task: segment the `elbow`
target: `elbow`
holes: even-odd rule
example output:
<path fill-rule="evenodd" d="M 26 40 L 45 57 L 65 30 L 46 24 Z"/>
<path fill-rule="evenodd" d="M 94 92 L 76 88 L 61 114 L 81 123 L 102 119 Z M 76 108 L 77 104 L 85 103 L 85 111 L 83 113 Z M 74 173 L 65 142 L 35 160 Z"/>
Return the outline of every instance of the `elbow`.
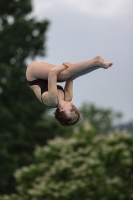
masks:
<path fill-rule="evenodd" d="M 54 66 L 53 68 L 49 70 L 49 74 L 56 75 L 56 73 L 57 75 L 56 70 Z"/>
<path fill-rule="evenodd" d="M 55 72 L 55 67 L 54 67 L 50 69 L 49 72 Z"/>

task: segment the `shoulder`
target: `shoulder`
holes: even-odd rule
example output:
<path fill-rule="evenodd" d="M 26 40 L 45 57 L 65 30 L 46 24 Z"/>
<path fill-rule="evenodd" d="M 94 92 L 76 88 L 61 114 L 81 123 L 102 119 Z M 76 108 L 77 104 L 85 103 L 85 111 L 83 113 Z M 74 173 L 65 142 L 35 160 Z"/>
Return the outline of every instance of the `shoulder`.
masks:
<path fill-rule="evenodd" d="M 46 92 L 42 94 L 42 99 L 44 104 L 51 107 L 56 107 L 58 103 L 57 96 L 53 96 L 53 97 L 48 95 L 50 94 L 47 92 Z"/>

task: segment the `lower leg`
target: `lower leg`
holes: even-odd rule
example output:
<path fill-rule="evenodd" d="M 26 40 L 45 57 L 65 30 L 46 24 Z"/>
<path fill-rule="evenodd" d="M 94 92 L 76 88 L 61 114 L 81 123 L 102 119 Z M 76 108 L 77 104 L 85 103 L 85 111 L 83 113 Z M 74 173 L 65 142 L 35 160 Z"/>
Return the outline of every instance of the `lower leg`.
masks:
<path fill-rule="evenodd" d="M 99 68 L 98 64 L 99 65 L 97 61 L 93 59 L 94 60 L 83 61 L 85 62 L 80 62 L 73 64 L 69 67 L 68 68 L 68 73 L 70 77 L 71 78 L 77 76 L 79 74 L 81 76 L 85 73 L 83 72 L 89 73 L 89 72 L 94 70 L 95 68 Z"/>
<path fill-rule="evenodd" d="M 89 73 L 97 69 L 99 69 L 99 67 L 90 67 L 90 68 L 78 73 L 71 77 L 70 78 L 69 80 L 73 80 L 79 77 Z"/>
<path fill-rule="evenodd" d="M 106 69 L 110 67 L 113 63 L 108 62 L 108 63 L 103 60 L 100 56 L 98 56 L 93 59 L 88 61 L 82 62 L 77 63 L 69 67 L 68 69 L 70 76 L 70 80 L 73 80 L 80 76 L 84 75 L 93 71 L 97 69 L 102 68 Z"/>
<path fill-rule="evenodd" d="M 69 79 L 69 80 L 72 79 L 73 79 L 73 77 L 76 77 L 77 79 L 78 75 L 81 76 L 83 75 L 83 71 L 84 73 L 87 69 L 87 71 L 91 69 L 93 70 L 95 66 L 99 64 L 94 60 L 87 60 L 89 61 L 74 63 L 76 64 L 69 64 L 68 68 L 60 73 L 58 76 L 58 81 L 65 81 Z M 98 65 L 97 67 L 99 68 Z"/>
<path fill-rule="evenodd" d="M 72 80 L 78 77 L 83 75 L 100 68 L 105 68 L 105 69 L 111 66 L 113 64 L 111 63 L 107 63 L 99 56 L 95 57 L 94 59 L 83 62 L 79 62 L 74 64 L 70 64 L 66 70 L 61 72 L 58 76 L 58 80 L 62 78 L 65 73 L 67 74 L 67 79 Z M 66 81 L 65 79 L 64 81 Z"/>

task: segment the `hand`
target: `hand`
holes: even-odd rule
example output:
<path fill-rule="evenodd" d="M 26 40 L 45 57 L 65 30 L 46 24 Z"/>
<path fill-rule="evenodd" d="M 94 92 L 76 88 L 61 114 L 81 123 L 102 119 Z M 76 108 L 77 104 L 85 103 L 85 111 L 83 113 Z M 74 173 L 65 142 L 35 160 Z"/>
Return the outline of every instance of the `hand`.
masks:
<path fill-rule="evenodd" d="M 72 64 L 73 63 L 65 62 L 61 65 L 63 65 L 67 67 L 67 68 L 71 66 Z"/>

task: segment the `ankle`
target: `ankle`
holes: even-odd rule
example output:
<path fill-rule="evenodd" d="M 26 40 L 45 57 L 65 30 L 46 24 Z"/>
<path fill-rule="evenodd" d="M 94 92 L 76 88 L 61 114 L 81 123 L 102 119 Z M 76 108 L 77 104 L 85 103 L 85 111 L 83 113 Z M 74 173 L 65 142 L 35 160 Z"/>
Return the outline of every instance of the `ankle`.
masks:
<path fill-rule="evenodd" d="M 94 61 L 94 67 L 99 67 L 100 68 L 101 67 L 101 63 L 100 60 L 99 60 L 96 58 L 95 57 L 93 63 Z"/>
<path fill-rule="evenodd" d="M 101 68 L 103 63 L 102 64 L 102 60 L 100 56 L 96 56 L 94 59 L 97 67 Z"/>

